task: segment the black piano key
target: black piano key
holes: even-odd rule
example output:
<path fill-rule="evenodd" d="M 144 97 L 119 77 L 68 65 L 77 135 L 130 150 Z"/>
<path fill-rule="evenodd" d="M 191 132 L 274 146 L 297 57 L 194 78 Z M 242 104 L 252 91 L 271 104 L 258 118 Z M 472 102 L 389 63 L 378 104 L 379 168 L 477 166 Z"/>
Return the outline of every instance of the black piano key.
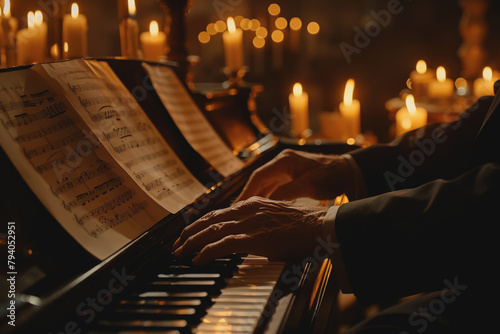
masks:
<path fill-rule="evenodd" d="M 155 299 L 140 299 L 136 300 L 120 300 L 120 307 L 132 307 L 130 308 L 139 307 L 166 308 L 176 308 L 174 309 L 183 308 L 197 308 L 203 306 L 202 300 L 198 299 L 181 299 L 177 300 Z"/>
<path fill-rule="evenodd" d="M 205 313 L 194 308 L 168 309 L 158 308 L 118 308 L 108 315 L 110 319 L 121 319 L 125 320 L 129 319 L 144 320 L 186 320 L 188 323 L 193 324 L 199 322 L 201 318 Z"/>
<path fill-rule="evenodd" d="M 212 301 L 207 291 L 187 292 L 173 292 L 163 291 L 151 290 L 149 291 L 143 291 L 139 293 L 130 296 L 135 299 L 161 300 L 170 301 L 186 300 L 187 299 L 192 300 L 196 300 L 200 301 L 204 305 L 211 305 Z"/>
<path fill-rule="evenodd" d="M 221 284 L 213 280 L 190 280 L 168 281 L 163 281 L 154 281 L 149 283 L 149 286 L 155 289 L 164 291 L 173 292 L 188 292 L 205 291 L 211 294 L 216 294 L 220 293 Z"/>
<path fill-rule="evenodd" d="M 145 332 L 152 330 L 176 330 L 182 333 L 190 333 L 190 326 L 186 320 L 103 320 L 98 322 L 96 330 L 100 331 L 104 330 L 108 331 L 121 332 L 119 333 L 134 330 L 141 330 Z"/>

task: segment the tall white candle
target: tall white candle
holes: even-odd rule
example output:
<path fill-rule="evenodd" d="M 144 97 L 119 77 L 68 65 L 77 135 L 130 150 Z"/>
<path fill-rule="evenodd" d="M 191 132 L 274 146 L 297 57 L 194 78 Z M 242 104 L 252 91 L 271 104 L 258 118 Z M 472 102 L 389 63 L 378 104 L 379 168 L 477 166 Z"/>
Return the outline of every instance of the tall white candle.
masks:
<path fill-rule="evenodd" d="M 43 16 L 41 12 L 37 11 L 36 19 L 34 13 L 30 11 L 27 17 L 28 27 L 17 32 L 17 65 L 23 65 L 46 61 L 47 43 L 47 26 L 45 22 L 43 22 Z"/>
<path fill-rule="evenodd" d="M 225 54 L 226 67 L 228 67 L 231 71 L 235 72 L 239 70 L 243 67 L 243 33 L 241 29 L 236 27 L 234 20 L 231 16 L 227 20 L 227 30 L 223 34 L 223 42 Z"/>
<path fill-rule="evenodd" d="M 340 104 L 339 108 L 341 114 L 345 121 L 346 133 L 350 138 L 354 138 L 360 134 L 360 102 L 353 98 L 353 94 L 355 85 L 355 81 L 353 79 L 349 79 L 346 84 L 344 95 L 344 100 Z"/>
<path fill-rule="evenodd" d="M 166 54 L 166 33 L 159 31 L 158 23 L 155 21 L 151 21 L 150 26 L 150 31 L 141 33 L 140 38 L 141 46 L 144 58 L 152 60 L 157 60 Z"/>
<path fill-rule="evenodd" d="M 446 77 L 446 71 L 444 67 L 440 66 L 436 71 L 436 78 L 438 79 L 432 80 L 429 84 L 428 93 L 429 97 L 436 98 L 449 98 L 453 97 L 454 93 L 454 84 L 453 80 Z"/>
<path fill-rule="evenodd" d="M 396 120 L 396 136 L 399 136 L 407 132 L 421 127 L 427 125 L 427 112 L 424 108 L 418 107 L 417 109 L 413 95 L 409 94 L 406 98 L 406 106 L 397 111 L 395 118 Z"/>
<path fill-rule="evenodd" d="M 63 42 L 68 44 L 68 50 L 63 52 L 63 58 L 78 58 L 87 56 L 87 31 L 88 29 L 86 16 L 79 13 L 79 6 L 74 2 L 71 7 L 71 14 L 64 15 L 63 22 Z"/>
<path fill-rule="evenodd" d="M 483 77 L 475 80 L 473 87 L 475 97 L 478 98 L 489 95 L 494 96 L 494 85 L 495 81 L 499 79 L 499 78 L 495 76 L 490 66 L 483 69 Z"/>
<path fill-rule="evenodd" d="M 434 73 L 427 68 L 427 63 L 423 60 L 418 60 L 415 70 L 411 72 L 410 77 L 412 91 L 415 98 L 418 99 L 423 97 L 427 95 L 429 83 L 431 82 L 434 77 Z"/>
<path fill-rule="evenodd" d="M 3 15 L 1 15 L 0 38 L 0 45 L 4 56 L 1 60 L 1 67 L 11 67 L 16 65 L 15 40 L 16 33 L 18 28 L 18 20 L 11 16 L 10 4 L 10 0 L 5 0 L 3 10 Z"/>
<path fill-rule="evenodd" d="M 294 137 L 302 137 L 306 131 L 309 127 L 309 101 L 308 94 L 304 92 L 301 83 L 296 83 L 293 87 L 293 92 L 289 96 L 289 102 L 291 119 L 292 129 L 292 133 Z"/>
<path fill-rule="evenodd" d="M 130 58 L 139 58 L 139 29 L 138 24 L 135 18 L 136 16 L 136 8 L 134 0 L 128 0 L 128 9 L 129 17 L 122 21 L 120 25 L 120 30 L 121 48 L 122 56 Z"/>

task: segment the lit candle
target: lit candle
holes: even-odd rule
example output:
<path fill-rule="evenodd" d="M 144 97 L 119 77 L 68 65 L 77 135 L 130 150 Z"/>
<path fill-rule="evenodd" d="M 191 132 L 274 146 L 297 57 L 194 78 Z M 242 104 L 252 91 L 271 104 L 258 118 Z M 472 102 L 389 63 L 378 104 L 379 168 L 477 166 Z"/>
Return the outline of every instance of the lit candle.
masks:
<path fill-rule="evenodd" d="M 228 67 L 231 71 L 236 72 L 240 70 L 243 65 L 243 34 L 241 29 L 236 27 L 234 20 L 231 16 L 227 20 L 227 30 L 223 34 L 223 40 L 225 55 L 226 67 Z"/>
<path fill-rule="evenodd" d="M 304 133 L 309 127 L 309 101 L 308 94 L 304 92 L 300 83 L 295 83 L 293 87 L 293 92 L 289 96 L 289 102 L 291 119 L 292 127 L 292 133 L 294 137 L 301 137 Z"/>
<path fill-rule="evenodd" d="M 454 93 L 454 80 L 446 78 L 446 71 L 444 67 L 440 66 L 436 71 L 436 75 L 437 79 L 432 80 L 429 84 L 429 88 L 428 93 L 429 97 L 436 98 L 449 98 L 453 97 Z"/>
<path fill-rule="evenodd" d="M 36 15 L 30 11 L 27 16 L 28 27 L 26 29 L 22 29 L 17 32 L 17 65 L 32 64 L 30 63 L 42 62 L 46 60 L 47 42 L 47 25 L 43 21 L 43 14 L 38 10 Z"/>
<path fill-rule="evenodd" d="M 155 21 L 151 21 L 150 26 L 150 32 L 143 32 L 140 37 L 141 46 L 144 58 L 153 60 L 157 60 L 166 54 L 166 34 L 159 31 L 158 23 Z"/>
<path fill-rule="evenodd" d="M 0 45 L 2 49 L 2 53 L 6 56 L 1 58 L 2 64 L 1 62 L 2 67 L 11 67 L 16 65 L 16 57 L 14 45 L 15 36 L 18 28 L 18 20 L 11 16 L 10 0 L 5 0 L 4 5 L 3 11 L 3 15 L 1 15 L 0 40 Z"/>
<path fill-rule="evenodd" d="M 139 58 L 139 29 L 138 24 L 135 18 L 136 14 L 136 8 L 134 0 L 128 0 L 128 10 L 129 16 L 120 24 L 120 28 L 121 50 L 122 56 L 130 58 Z"/>
<path fill-rule="evenodd" d="M 353 79 L 349 79 L 346 84 L 344 95 L 344 100 L 340 104 L 339 108 L 341 114 L 345 121 L 346 127 L 346 133 L 349 138 L 356 138 L 357 135 L 360 134 L 360 102 L 353 98 L 353 94 L 355 85 L 355 81 Z"/>
<path fill-rule="evenodd" d="M 494 77 L 491 67 L 485 67 L 483 70 L 483 77 L 475 80 L 473 88 L 475 97 L 478 98 L 489 95 L 494 96 L 494 84 L 498 77 Z"/>
<path fill-rule="evenodd" d="M 88 28 L 87 23 L 87 18 L 83 15 L 79 13 L 79 6 L 74 2 L 71 7 L 71 14 L 66 14 L 63 19 L 63 43 L 67 43 L 68 47 L 63 53 L 63 58 L 78 58 L 87 56 L 87 32 Z"/>
<path fill-rule="evenodd" d="M 428 88 L 429 84 L 434 77 L 434 73 L 428 70 L 426 62 L 423 60 L 418 60 L 415 70 L 411 72 L 410 77 L 412 91 L 415 98 L 418 99 L 427 95 Z"/>
<path fill-rule="evenodd" d="M 396 136 L 399 136 L 407 132 L 421 127 L 427 125 L 427 111 L 423 108 L 419 107 L 417 108 L 415 104 L 414 96 L 410 94 L 406 96 L 406 106 L 397 111 L 395 118 L 396 120 Z"/>

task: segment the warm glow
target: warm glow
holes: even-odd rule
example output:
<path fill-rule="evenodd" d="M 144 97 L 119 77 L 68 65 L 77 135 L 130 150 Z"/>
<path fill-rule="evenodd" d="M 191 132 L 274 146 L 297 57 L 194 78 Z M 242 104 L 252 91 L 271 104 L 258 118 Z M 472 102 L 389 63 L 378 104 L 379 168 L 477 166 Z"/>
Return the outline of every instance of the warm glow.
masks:
<path fill-rule="evenodd" d="M 268 33 L 267 29 L 264 27 L 259 27 L 256 31 L 256 36 L 257 36 L 263 39 L 263 38 L 267 37 Z"/>
<path fill-rule="evenodd" d="M 416 108 L 414 96 L 412 94 L 408 94 L 406 98 L 406 106 L 409 113 L 409 114 L 413 116 L 414 115 L 417 113 L 417 108 Z"/>
<path fill-rule="evenodd" d="M 206 32 L 210 34 L 211 35 L 216 35 L 217 33 L 217 29 L 216 31 L 215 24 L 213 23 L 209 23 L 206 28 Z"/>
<path fill-rule="evenodd" d="M 411 128 L 412 124 L 411 119 L 407 118 L 405 118 L 402 122 L 401 124 L 402 126 L 405 130 L 409 130 Z"/>
<path fill-rule="evenodd" d="M 466 89 L 468 85 L 467 80 L 464 78 L 461 77 L 456 79 L 455 84 L 456 89 Z"/>
<path fill-rule="evenodd" d="M 276 30 L 272 32 L 271 37 L 274 42 L 279 43 L 283 41 L 284 39 L 284 35 L 282 31 L 280 30 Z"/>
<path fill-rule="evenodd" d="M 219 20 L 215 22 L 215 30 L 220 33 L 221 32 L 223 32 L 226 28 L 226 23 L 224 21 L 220 20 Z"/>
<path fill-rule="evenodd" d="M 71 15 L 73 18 L 77 18 L 79 14 L 79 8 L 77 4 L 78 3 L 73 3 L 71 7 Z"/>
<path fill-rule="evenodd" d="M 320 27 L 318 23 L 316 22 L 310 22 L 307 26 L 307 31 L 311 34 L 318 34 L 320 29 Z"/>
<path fill-rule="evenodd" d="M 29 11 L 27 15 L 27 20 L 28 28 L 34 28 L 35 24 L 35 17 L 33 12 L 31 11 Z"/>
<path fill-rule="evenodd" d="M 231 17 L 230 16 L 227 20 L 227 28 L 229 32 L 230 33 L 232 34 L 236 32 L 236 26 L 233 18 Z"/>
<path fill-rule="evenodd" d="M 69 47 L 67 42 L 64 42 L 63 48 L 65 49 L 63 51 L 67 53 L 69 51 Z"/>
<path fill-rule="evenodd" d="M 295 31 L 300 30 L 302 26 L 302 22 L 300 18 L 296 17 L 293 17 L 290 21 L 289 26 L 290 24 L 290 29 L 294 30 Z"/>
<path fill-rule="evenodd" d="M 205 44 L 209 42 L 211 38 L 209 33 L 205 31 L 203 31 L 199 33 L 198 38 L 199 42 Z"/>
<path fill-rule="evenodd" d="M 346 142 L 348 145 L 354 145 L 356 142 L 357 141 L 353 138 L 348 138 Z"/>
<path fill-rule="evenodd" d="M 483 70 L 483 78 L 488 81 L 492 81 L 493 77 L 493 72 L 491 68 L 492 67 L 485 67 Z"/>
<path fill-rule="evenodd" d="M 274 3 L 273 3 L 269 5 L 268 9 L 268 13 L 271 15 L 275 16 L 279 14 L 281 10 L 280 6 L 278 4 Z"/>
<path fill-rule="evenodd" d="M 34 18 L 35 26 L 38 27 L 43 23 L 43 15 L 41 11 L 40 10 L 36 10 L 34 14 Z"/>
<path fill-rule="evenodd" d="M 424 74 L 427 70 L 427 65 L 425 61 L 423 60 L 419 60 L 417 63 L 416 67 L 416 71 L 420 74 Z"/>
<path fill-rule="evenodd" d="M 8 19 L 11 15 L 11 9 L 10 0 L 5 0 L 3 11 L 4 14 Z"/>
<path fill-rule="evenodd" d="M 295 83 L 293 87 L 293 95 L 296 97 L 298 97 L 302 95 L 303 91 L 302 85 L 299 83 Z"/>
<path fill-rule="evenodd" d="M 136 10 L 135 1 L 133 0 L 128 0 L 128 11 L 130 16 L 135 16 L 136 14 Z"/>
<path fill-rule="evenodd" d="M 436 76 L 439 82 L 445 82 L 446 80 L 446 71 L 444 67 L 441 66 L 437 68 Z"/>
<path fill-rule="evenodd" d="M 353 79 L 349 79 L 346 84 L 345 88 L 344 97 L 344 105 L 347 106 L 352 106 L 354 88 L 355 86 L 355 82 Z"/>
<path fill-rule="evenodd" d="M 150 28 L 149 26 L 150 32 L 150 34 L 153 36 L 158 36 L 159 31 L 159 27 L 157 21 L 154 21 L 154 20 L 150 22 Z"/>
<path fill-rule="evenodd" d="M 240 22 L 240 27 L 244 30 L 249 30 L 250 28 L 250 19 L 246 18 L 243 18 Z"/>
<path fill-rule="evenodd" d="M 286 28 L 288 24 L 287 20 L 283 17 L 279 17 L 275 20 L 275 24 L 276 28 L 280 29 L 284 29 Z"/>
<path fill-rule="evenodd" d="M 253 43 L 254 47 L 259 48 L 263 48 L 265 45 L 265 39 L 258 36 L 257 36 L 253 38 Z"/>
<path fill-rule="evenodd" d="M 251 19 L 249 23 L 249 26 L 250 30 L 255 31 L 261 26 L 261 24 L 259 20 L 255 19 Z"/>

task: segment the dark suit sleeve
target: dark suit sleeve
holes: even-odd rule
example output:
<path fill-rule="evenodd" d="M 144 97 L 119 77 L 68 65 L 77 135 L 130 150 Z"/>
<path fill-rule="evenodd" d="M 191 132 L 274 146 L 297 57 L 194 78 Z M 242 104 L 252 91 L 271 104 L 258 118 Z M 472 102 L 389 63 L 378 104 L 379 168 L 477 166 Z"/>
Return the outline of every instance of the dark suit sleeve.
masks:
<path fill-rule="evenodd" d="M 473 169 L 452 180 L 435 180 L 415 188 L 395 191 L 345 204 L 339 208 L 335 222 L 336 232 L 350 284 L 358 298 L 362 300 L 378 301 L 388 298 L 399 297 L 420 292 L 441 290 L 447 287 L 445 280 L 470 287 L 486 276 L 485 269 L 496 267 L 498 250 L 498 242 L 494 240 L 492 231 L 499 222 L 500 184 L 500 164 L 490 163 Z M 486 261 L 486 265 L 481 260 Z"/>
<path fill-rule="evenodd" d="M 390 191 L 415 187 L 439 178 L 450 179 L 457 177 L 473 166 L 470 161 L 473 154 L 475 138 L 492 103 L 493 97 L 482 97 L 474 106 L 465 111 L 457 121 L 450 123 L 433 124 L 410 132 L 400 137 L 388 144 L 380 144 L 352 152 L 351 155 L 357 163 L 363 175 L 369 197 Z"/>

